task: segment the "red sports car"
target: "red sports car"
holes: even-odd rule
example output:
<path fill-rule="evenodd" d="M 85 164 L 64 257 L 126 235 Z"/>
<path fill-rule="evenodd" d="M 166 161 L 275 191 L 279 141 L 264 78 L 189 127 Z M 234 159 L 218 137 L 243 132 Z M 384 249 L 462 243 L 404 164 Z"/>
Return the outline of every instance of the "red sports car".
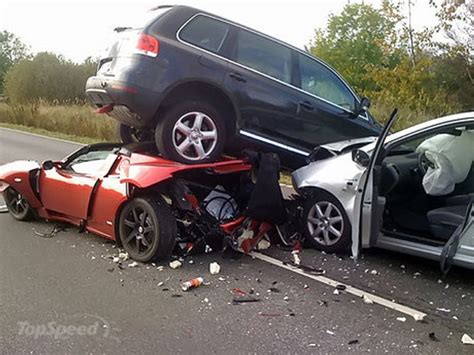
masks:
<path fill-rule="evenodd" d="M 0 190 L 4 195 L 9 212 L 15 219 L 25 220 L 36 215 L 48 220 L 71 223 L 82 229 L 116 241 L 136 260 L 144 262 L 154 259 L 165 259 L 170 256 L 177 242 L 183 245 L 211 245 L 213 236 L 223 232 L 230 232 L 243 223 L 242 211 L 248 203 L 253 185 L 250 172 L 253 167 L 244 160 L 225 160 L 211 164 L 185 165 L 161 158 L 153 151 L 154 147 L 143 143 L 130 146 L 108 143 L 82 147 L 61 161 L 46 161 L 41 165 L 34 161 L 19 161 L 0 166 Z"/>

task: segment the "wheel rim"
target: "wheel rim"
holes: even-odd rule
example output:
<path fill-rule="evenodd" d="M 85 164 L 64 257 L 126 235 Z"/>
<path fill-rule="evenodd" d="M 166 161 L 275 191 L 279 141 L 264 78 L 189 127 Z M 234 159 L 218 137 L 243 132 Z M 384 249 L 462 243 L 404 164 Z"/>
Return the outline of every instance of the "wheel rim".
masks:
<path fill-rule="evenodd" d="M 320 245 L 328 246 L 336 244 L 342 237 L 344 230 L 344 223 L 343 216 L 339 208 L 332 203 L 327 201 L 321 201 L 314 204 L 309 211 L 308 215 L 307 224 L 310 234 Z"/>
<path fill-rule="evenodd" d="M 153 246 L 153 241 L 155 237 L 155 230 L 156 228 L 150 215 L 144 208 L 135 206 L 128 212 L 124 220 L 124 231 L 125 237 L 123 241 L 124 247 L 126 246 L 129 250 L 138 255 L 147 254 Z"/>
<path fill-rule="evenodd" d="M 216 126 L 213 120 L 207 115 L 201 112 L 189 112 L 179 118 L 173 128 L 173 144 L 176 151 L 180 156 L 193 161 L 201 160 L 209 156 L 215 148 L 218 140 L 218 135 Z"/>
<path fill-rule="evenodd" d="M 9 210 L 13 215 L 17 216 L 21 216 L 27 213 L 29 207 L 27 202 L 20 193 L 10 188 L 10 189 L 7 190 L 8 197 L 7 198 L 7 205 Z"/>

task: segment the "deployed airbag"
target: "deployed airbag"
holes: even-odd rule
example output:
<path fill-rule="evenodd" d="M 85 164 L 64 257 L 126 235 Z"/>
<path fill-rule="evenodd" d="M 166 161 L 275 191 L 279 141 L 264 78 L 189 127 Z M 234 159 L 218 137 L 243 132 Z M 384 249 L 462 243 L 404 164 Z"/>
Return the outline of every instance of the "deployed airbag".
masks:
<path fill-rule="evenodd" d="M 426 158 L 434 164 L 435 168 L 429 168 L 423 179 L 423 186 L 427 194 L 436 196 L 445 195 L 453 192 L 455 185 L 465 180 L 470 172 L 472 164 L 474 160 L 474 133 L 471 131 L 463 131 L 460 136 L 456 136 L 447 134 L 440 134 L 426 140 L 417 147 L 417 154 L 425 153 Z"/>

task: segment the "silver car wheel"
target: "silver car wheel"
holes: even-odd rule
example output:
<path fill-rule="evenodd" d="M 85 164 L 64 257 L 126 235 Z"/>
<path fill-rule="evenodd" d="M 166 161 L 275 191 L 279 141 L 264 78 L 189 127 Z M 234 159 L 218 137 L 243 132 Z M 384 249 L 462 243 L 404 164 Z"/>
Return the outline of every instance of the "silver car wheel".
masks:
<path fill-rule="evenodd" d="M 343 216 L 339 208 L 330 202 L 326 201 L 320 201 L 313 205 L 309 211 L 307 219 L 307 225 L 311 236 L 320 244 L 326 246 L 334 245 L 340 240 L 343 235 L 344 229 L 344 221 Z"/>
<path fill-rule="evenodd" d="M 215 122 L 207 115 L 201 112 L 189 112 L 180 117 L 175 124 L 173 130 L 173 145 L 179 155 L 188 160 L 195 161 L 202 160 L 209 156 L 216 147 L 218 139 L 218 134 Z"/>

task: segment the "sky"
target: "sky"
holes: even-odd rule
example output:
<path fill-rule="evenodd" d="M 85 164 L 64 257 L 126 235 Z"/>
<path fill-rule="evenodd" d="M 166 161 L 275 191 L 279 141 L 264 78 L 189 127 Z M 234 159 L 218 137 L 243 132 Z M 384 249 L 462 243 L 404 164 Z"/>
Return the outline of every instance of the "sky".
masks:
<path fill-rule="evenodd" d="M 165 4 L 183 4 L 192 6 L 232 20 L 270 35 L 300 48 L 304 48 L 313 37 L 315 28 L 324 27 L 330 14 L 340 12 L 346 3 L 362 2 L 362 0 L 303 0 L 285 1 L 269 0 L 265 1 L 249 0 L 232 1 L 180 0 L 163 1 L 71 0 L 54 1 L 38 0 L 0 0 L 0 30 L 6 30 L 19 36 L 23 42 L 29 45 L 33 53 L 48 51 L 63 55 L 66 58 L 81 63 L 87 56 L 98 57 L 103 53 L 113 35 L 113 29 L 118 26 L 126 26 L 139 20 L 152 7 Z M 420 28 L 426 25 L 432 25 L 435 21 L 434 14 L 428 4 L 428 0 L 412 0 L 415 4 L 413 11 L 413 26 Z M 365 0 L 365 2 L 378 6 L 382 0 Z"/>

